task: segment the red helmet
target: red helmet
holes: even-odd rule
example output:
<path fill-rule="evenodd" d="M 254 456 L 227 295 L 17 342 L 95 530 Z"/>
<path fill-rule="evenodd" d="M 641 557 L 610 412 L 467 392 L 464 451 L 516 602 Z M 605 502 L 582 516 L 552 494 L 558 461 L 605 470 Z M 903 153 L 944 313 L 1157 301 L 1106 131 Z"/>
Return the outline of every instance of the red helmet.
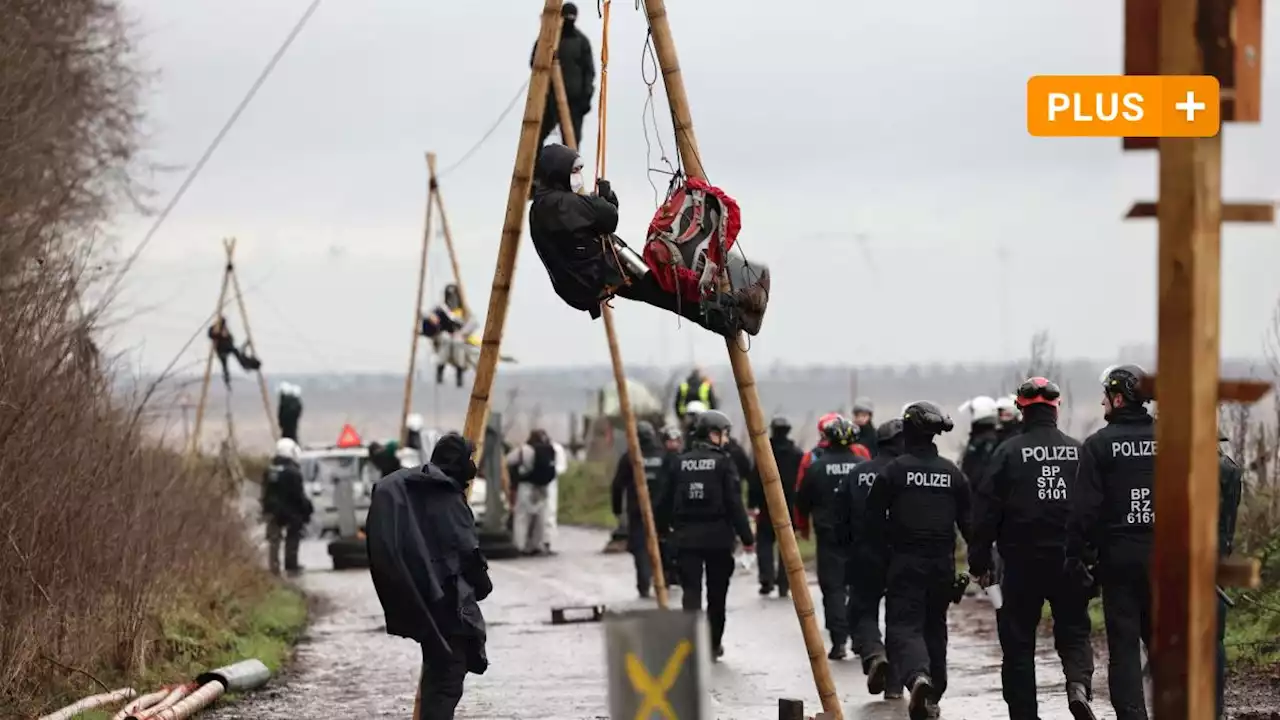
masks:
<path fill-rule="evenodd" d="M 1015 402 L 1020 408 L 1035 404 L 1046 404 L 1057 408 L 1061 401 L 1061 392 L 1058 386 L 1053 382 L 1044 377 L 1039 376 L 1026 379 L 1017 389 Z"/>
<path fill-rule="evenodd" d="M 830 412 L 820 417 L 817 423 L 817 429 L 820 435 L 823 434 L 828 424 L 842 417 L 838 412 Z"/>

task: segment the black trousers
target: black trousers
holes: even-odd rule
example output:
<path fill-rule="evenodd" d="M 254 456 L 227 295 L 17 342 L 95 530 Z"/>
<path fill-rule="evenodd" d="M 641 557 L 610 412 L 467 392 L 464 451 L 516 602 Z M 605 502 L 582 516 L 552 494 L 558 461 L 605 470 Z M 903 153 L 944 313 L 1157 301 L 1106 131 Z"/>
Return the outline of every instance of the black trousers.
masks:
<path fill-rule="evenodd" d="M 682 591 L 682 607 L 686 610 L 702 610 L 702 582 L 705 569 L 707 597 L 706 610 L 709 622 L 713 647 L 721 646 L 725 627 L 726 599 L 735 564 L 732 549 L 716 549 L 680 548 L 677 555 Z"/>
<path fill-rule="evenodd" d="M 1003 654 L 1002 671 L 1003 696 L 1009 709 L 1010 720 L 1036 720 L 1038 716 L 1037 690 L 1034 658 L 1036 637 L 1044 602 L 1048 602 L 1052 611 L 1054 640 L 1067 683 L 1080 683 L 1091 692 L 1094 667 L 1087 593 L 1063 573 L 1063 553 L 1047 552 L 1005 558 L 1002 588 L 1004 606 L 998 613 L 998 634 Z"/>
<path fill-rule="evenodd" d="M 781 560 L 780 551 L 776 541 L 775 531 L 771 523 L 766 510 L 761 512 L 762 521 L 757 524 L 756 548 L 758 575 L 759 582 L 763 586 L 776 586 L 781 594 L 789 593 L 789 579 Z"/>
<path fill-rule="evenodd" d="M 818 533 L 816 545 L 817 575 L 821 592 L 826 627 L 834 644 L 841 644 L 848 641 L 850 631 L 846 595 L 846 572 L 847 556 L 845 550 L 833 535 Z"/>
<path fill-rule="evenodd" d="M 1117 720 L 1147 720 L 1140 646 L 1150 647 L 1152 624 L 1149 561 L 1150 548 L 1123 548 L 1104 559 L 1101 569 L 1102 595 L 1109 655 L 1108 663 L 1110 696 Z"/>
<path fill-rule="evenodd" d="M 469 638 L 455 636 L 449 640 L 454 653 L 448 658 L 431 656 L 423 647 L 423 664 L 420 682 L 420 720 L 454 720 L 456 708 L 462 697 L 465 677 L 467 673 L 466 652 L 469 643 L 473 641 Z"/>
<path fill-rule="evenodd" d="M 716 334 L 727 335 L 736 332 L 739 326 L 736 317 L 737 310 L 727 295 L 722 293 L 716 302 L 723 307 L 711 307 L 704 313 L 699 302 L 691 302 L 668 292 L 660 286 L 652 272 L 640 278 L 633 278 L 631 284 L 620 287 L 617 291 L 617 295 L 629 300 L 641 302 L 679 315 Z"/>
<path fill-rule="evenodd" d="M 284 419 L 280 420 L 280 427 L 282 437 L 298 441 L 298 432 L 299 418 L 294 418 L 290 419 Z"/>
<path fill-rule="evenodd" d="M 864 672 L 869 671 L 871 659 L 876 658 L 889 659 L 881 633 L 879 619 L 881 602 L 885 595 L 885 570 L 884 563 L 875 558 L 854 552 L 851 556 L 846 572 L 848 599 L 848 618 L 852 639 L 852 649 L 862 660 Z M 887 692 L 901 691 L 903 687 L 902 679 L 894 663 L 891 662 L 885 688 Z"/>
<path fill-rule="evenodd" d="M 954 557 L 950 556 L 923 556 L 896 554 L 891 557 L 888 568 L 886 599 L 886 636 L 891 664 L 897 668 L 902 682 L 908 687 L 920 676 L 928 676 L 935 690 L 935 700 L 941 697 L 947 686 L 947 670 L 946 659 L 948 642 L 947 615 L 955 579 Z"/>
<path fill-rule="evenodd" d="M 632 555 L 634 560 L 637 590 L 642 594 L 648 593 L 652 585 L 653 577 L 652 566 L 647 544 L 647 538 L 641 518 L 629 518 L 628 525 L 628 550 Z"/>
<path fill-rule="evenodd" d="M 559 126 L 560 122 L 558 107 L 553 92 L 549 92 L 540 131 L 539 148 L 543 145 L 552 132 Z M 585 144 L 582 135 L 583 121 L 586 113 L 575 108 L 574 104 L 570 102 L 569 112 L 577 146 L 575 149 L 580 151 Z M 567 144 L 562 137 L 562 143 Z"/>
<path fill-rule="evenodd" d="M 298 554 L 304 524 L 292 520 L 269 518 L 266 527 L 266 538 L 268 542 L 268 553 L 269 569 L 274 573 L 280 573 L 280 552 L 282 539 L 284 547 L 284 570 L 289 571 L 299 570 Z"/>

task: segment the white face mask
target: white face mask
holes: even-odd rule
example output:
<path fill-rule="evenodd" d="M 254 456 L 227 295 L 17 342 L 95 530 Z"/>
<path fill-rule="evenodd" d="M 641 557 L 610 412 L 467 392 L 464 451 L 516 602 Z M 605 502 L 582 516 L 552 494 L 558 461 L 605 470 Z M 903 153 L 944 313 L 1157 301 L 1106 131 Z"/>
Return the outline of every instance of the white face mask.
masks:
<path fill-rule="evenodd" d="M 585 186 L 585 183 L 581 168 L 571 173 L 570 184 L 571 190 L 575 193 L 582 193 Z"/>

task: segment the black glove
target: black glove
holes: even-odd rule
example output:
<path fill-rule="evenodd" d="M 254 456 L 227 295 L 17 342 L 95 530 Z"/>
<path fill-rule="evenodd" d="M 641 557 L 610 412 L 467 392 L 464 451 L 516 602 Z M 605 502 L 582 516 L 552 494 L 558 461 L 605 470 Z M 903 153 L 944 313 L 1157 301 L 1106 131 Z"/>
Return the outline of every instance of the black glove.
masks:
<path fill-rule="evenodd" d="M 959 604 L 963 599 L 966 591 L 970 583 L 970 576 L 964 573 L 960 573 L 956 578 L 953 585 L 952 603 Z"/>
<path fill-rule="evenodd" d="M 1069 557 L 1064 561 L 1063 572 L 1064 576 L 1074 585 L 1085 591 L 1092 597 L 1096 595 L 1098 590 L 1098 584 L 1092 571 L 1080 558 Z"/>
<path fill-rule="evenodd" d="M 604 199 L 615 207 L 619 206 L 618 198 L 612 189 L 610 182 L 602 178 L 596 182 L 596 195 Z"/>

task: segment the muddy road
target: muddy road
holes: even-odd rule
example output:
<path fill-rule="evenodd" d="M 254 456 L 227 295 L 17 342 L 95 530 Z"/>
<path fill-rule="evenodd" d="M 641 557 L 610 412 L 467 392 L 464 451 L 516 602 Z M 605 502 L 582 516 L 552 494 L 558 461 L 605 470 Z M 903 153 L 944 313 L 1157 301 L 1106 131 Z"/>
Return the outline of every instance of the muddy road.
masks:
<path fill-rule="evenodd" d="M 489 655 L 492 664 L 485 676 L 470 675 L 458 717 L 479 720 L 589 720 L 608 717 L 601 624 L 549 625 L 550 608 L 555 605 L 605 603 L 614 610 L 655 606 L 635 598 L 632 558 L 625 554 L 602 555 L 605 533 L 565 527 L 560 530 L 557 556 L 491 563 L 495 592 L 483 605 L 490 624 Z M 302 563 L 309 569 L 299 580 L 321 608 L 299 650 L 293 669 L 251 698 L 209 714 L 212 719 L 296 720 L 302 718 L 409 718 L 421 660 L 417 644 L 385 635 L 380 607 L 366 571 L 332 572 L 322 542 L 304 543 Z M 730 593 L 724 659 L 712 669 L 714 717 L 724 720 L 770 720 L 775 717 L 778 697 L 802 698 L 810 715 L 820 709 L 791 601 L 758 597 L 754 571 L 739 570 Z M 999 656 L 991 608 L 981 598 L 969 598 L 951 613 L 950 687 L 941 707 L 946 720 L 978 720 L 1006 716 L 999 688 Z M 905 718 L 905 703 L 869 697 L 858 661 L 833 662 L 833 672 L 849 719 Z M 1041 717 L 1045 720 L 1068 720 L 1060 668 L 1046 638 L 1037 667 L 1041 688 Z M 1111 715 L 1105 699 L 1104 662 L 1100 659 L 1096 685 L 1101 696 L 1094 704 L 1100 715 Z M 678 589 L 673 589 L 673 604 L 678 604 Z"/>

